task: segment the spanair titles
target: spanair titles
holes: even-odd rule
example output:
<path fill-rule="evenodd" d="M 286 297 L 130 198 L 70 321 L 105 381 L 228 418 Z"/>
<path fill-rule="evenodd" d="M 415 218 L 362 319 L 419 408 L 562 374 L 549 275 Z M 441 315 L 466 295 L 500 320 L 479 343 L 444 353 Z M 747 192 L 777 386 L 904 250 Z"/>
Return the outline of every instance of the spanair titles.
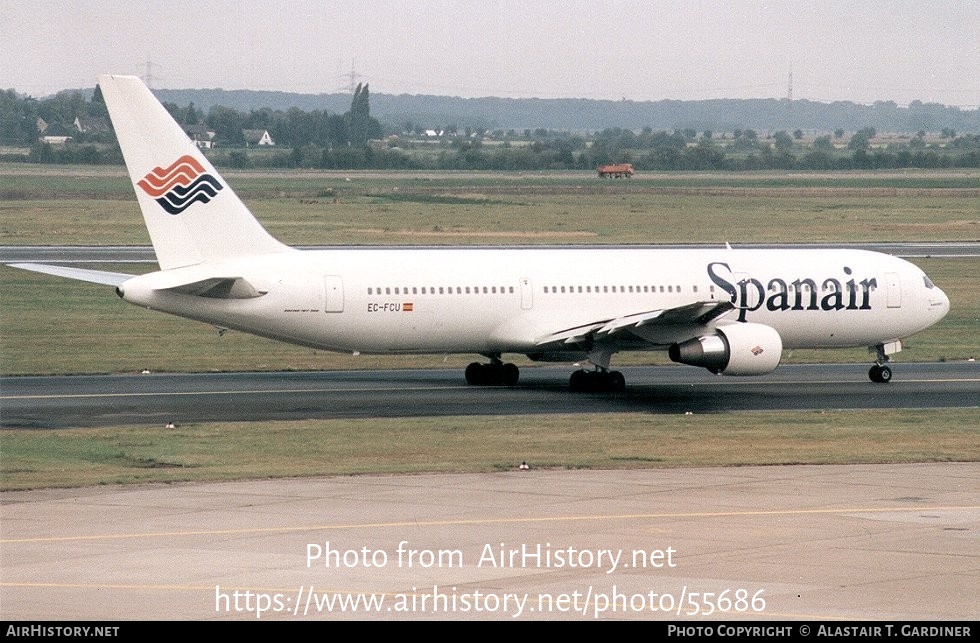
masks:
<path fill-rule="evenodd" d="M 852 268 L 843 265 L 839 275 L 821 277 L 801 275 L 789 277 L 775 277 L 760 279 L 750 275 L 734 273 L 726 262 L 712 262 L 707 265 L 707 273 L 712 282 L 730 295 L 732 302 L 738 310 L 738 321 L 746 322 L 747 314 L 764 308 L 769 311 L 816 311 L 871 310 L 871 294 L 878 286 L 877 278 L 873 276 L 861 278 L 856 277 Z"/>

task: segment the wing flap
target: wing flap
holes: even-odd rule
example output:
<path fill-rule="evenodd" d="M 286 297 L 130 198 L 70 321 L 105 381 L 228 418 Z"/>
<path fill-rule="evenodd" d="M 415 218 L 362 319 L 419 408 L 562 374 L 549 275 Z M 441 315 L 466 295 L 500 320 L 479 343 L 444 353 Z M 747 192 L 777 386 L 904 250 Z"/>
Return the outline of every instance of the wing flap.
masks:
<path fill-rule="evenodd" d="M 664 315 L 666 311 L 662 310 L 657 310 L 630 315 L 614 319 L 598 329 L 597 334 L 602 335 L 611 335 L 628 328 L 654 323 Z"/>
<path fill-rule="evenodd" d="M 627 315 L 608 320 L 600 320 L 560 331 L 540 338 L 536 343 L 537 347 L 562 346 L 590 343 L 595 340 L 609 340 L 639 328 L 649 326 L 664 327 L 703 326 L 721 317 L 735 308 L 731 301 L 702 301 L 673 308 L 648 311 Z"/>
<path fill-rule="evenodd" d="M 602 328 L 608 322 L 597 322 L 568 329 L 551 334 L 541 338 L 537 342 L 537 346 L 542 346 L 558 344 L 570 345 L 588 341 L 592 334 Z"/>
<path fill-rule="evenodd" d="M 675 308 L 665 310 L 660 317 L 638 325 L 646 325 L 655 321 L 659 325 L 680 325 L 697 324 L 704 325 L 722 316 L 735 308 L 729 300 L 721 302 L 699 302 Z"/>

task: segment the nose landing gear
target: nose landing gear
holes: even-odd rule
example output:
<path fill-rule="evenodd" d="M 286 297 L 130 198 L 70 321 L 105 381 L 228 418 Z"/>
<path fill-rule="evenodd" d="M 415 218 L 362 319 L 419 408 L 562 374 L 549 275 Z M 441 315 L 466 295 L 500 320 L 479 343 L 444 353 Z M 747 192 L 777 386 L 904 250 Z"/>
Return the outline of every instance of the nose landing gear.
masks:
<path fill-rule="evenodd" d="M 879 344 L 871 348 L 876 352 L 876 363 L 870 369 L 868 373 L 869 378 L 872 382 L 879 383 L 887 383 L 891 381 L 892 377 L 892 369 L 887 365 L 890 360 L 890 355 L 901 350 L 902 346 L 900 341 L 895 341 L 884 344 Z"/>
<path fill-rule="evenodd" d="M 891 381 L 892 377 L 892 371 L 890 367 L 884 364 L 876 364 L 870 368 L 868 374 L 871 381 L 877 383 L 887 383 Z"/>

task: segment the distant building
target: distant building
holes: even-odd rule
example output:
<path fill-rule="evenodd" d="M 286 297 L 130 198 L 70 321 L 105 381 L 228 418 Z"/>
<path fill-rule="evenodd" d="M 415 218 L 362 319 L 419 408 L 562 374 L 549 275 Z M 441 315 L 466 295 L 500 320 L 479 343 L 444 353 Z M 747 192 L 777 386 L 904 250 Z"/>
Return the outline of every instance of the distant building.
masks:
<path fill-rule="evenodd" d="M 258 146 L 273 146 L 276 144 L 267 130 L 243 130 L 244 139 L 247 147 Z"/>
<path fill-rule="evenodd" d="M 202 124 L 185 126 L 184 129 L 190 139 L 201 149 L 211 149 L 215 146 L 214 141 L 216 136 L 216 132 L 208 130 L 206 126 Z"/>
<path fill-rule="evenodd" d="M 399 145 L 401 141 L 400 137 L 393 134 L 383 139 L 372 139 L 367 142 L 372 148 L 377 150 L 390 149 L 399 149 Z"/>
<path fill-rule="evenodd" d="M 76 117 L 74 124 L 75 128 L 79 133 L 92 134 L 108 132 L 110 128 L 107 120 L 102 117 Z"/>
<path fill-rule="evenodd" d="M 62 145 L 67 143 L 73 139 L 69 130 L 59 123 L 46 125 L 39 139 L 40 142 L 54 145 Z"/>

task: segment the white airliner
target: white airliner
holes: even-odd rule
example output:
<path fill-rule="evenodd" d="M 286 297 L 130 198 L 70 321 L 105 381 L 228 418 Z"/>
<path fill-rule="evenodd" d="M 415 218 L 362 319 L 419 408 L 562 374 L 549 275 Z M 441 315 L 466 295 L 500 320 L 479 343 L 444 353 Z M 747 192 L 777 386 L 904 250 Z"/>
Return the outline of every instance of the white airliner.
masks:
<path fill-rule="evenodd" d="M 102 76 L 99 81 L 161 269 L 143 276 L 30 263 L 11 264 L 19 268 L 113 286 L 123 300 L 147 308 L 277 340 L 332 351 L 385 354 L 480 354 L 490 361 L 468 366 L 465 381 L 475 385 L 514 385 L 519 379 L 518 367 L 501 361 L 503 354 L 523 354 L 536 361 L 589 361 L 596 368 L 571 375 L 571 390 L 623 390 L 623 374 L 609 369 L 612 355 L 623 350 L 666 350 L 672 360 L 726 375 L 759 375 L 774 371 L 784 349 L 870 346 L 878 356 L 868 375 L 877 383 L 891 380 L 890 355 L 901 350 L 901 339 L 935 324 L 947 314 L 950 300 L 919 268 L 899 258 L 868 251 L 831 249 L 809 250 L 605 248 L 350 248 L 302 251 L 285 246 L 268 233 L 138 77 Z"/>

